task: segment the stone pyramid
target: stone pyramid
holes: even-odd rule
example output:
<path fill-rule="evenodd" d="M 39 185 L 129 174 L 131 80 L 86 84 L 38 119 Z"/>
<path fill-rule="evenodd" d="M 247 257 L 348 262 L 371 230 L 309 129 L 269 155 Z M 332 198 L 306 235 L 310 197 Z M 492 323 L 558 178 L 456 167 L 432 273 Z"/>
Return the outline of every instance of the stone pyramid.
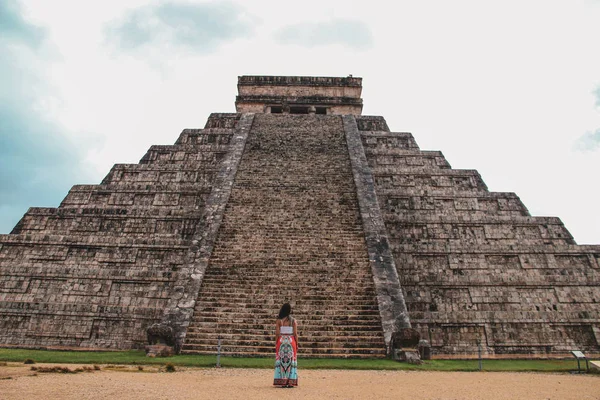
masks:
<path fill-rule="evenodd" d="M 146 343 L 146 327 L 161 321 L 175 330 L 178 351 L 213 355 L 220 337 L 224 354 L 265 356 L 274 352 L 274 323 L 280 305 L 289 300 L 300 327 L 300 355 L 307 357 L 384 357 L 390 353 L 393 332 L 413 327 L 429 342 L 434 356 L 467 356 L 476 353 L 480 340 L 485 354 L 564 354 L 572 350 L 600 352 L 600 246 L 578 246 L 557 217 L 532 217 L 515 193 L 490 193 L 477 171 L 452 169 L 440 151 L 421 151 L 410 133 L 391 133 L 383 117 L 362 116 L 362 78 L 239 76 L 235 114 L 211 113 L 204 129 L 184 129 L 175 145 L 152 146 L 138 164 L 116 164 L 99 185 L 75 185 L 57 208 L 30 208 L 10 235 L 0 235 L 0 347 L 141 349 Z"/>

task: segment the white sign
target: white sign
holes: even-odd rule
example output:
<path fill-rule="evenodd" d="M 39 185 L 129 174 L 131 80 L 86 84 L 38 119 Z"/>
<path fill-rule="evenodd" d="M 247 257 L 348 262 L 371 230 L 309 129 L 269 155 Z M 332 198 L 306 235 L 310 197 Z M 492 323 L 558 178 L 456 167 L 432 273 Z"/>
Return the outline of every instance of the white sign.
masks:
<path fill-rule="evenodd" d="M 587 357 L 580 351 L 572 351 L 573 356 L 577 358 L 581 358 L 585 359 Z"/>

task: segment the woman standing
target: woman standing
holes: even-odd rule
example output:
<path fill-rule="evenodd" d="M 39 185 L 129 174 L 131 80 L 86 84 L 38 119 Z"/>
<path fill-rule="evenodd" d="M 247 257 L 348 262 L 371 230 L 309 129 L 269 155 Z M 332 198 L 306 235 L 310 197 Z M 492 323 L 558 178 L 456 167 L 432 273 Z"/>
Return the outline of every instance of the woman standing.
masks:
<path fill-rule="evenodd" d="M 276 356 L 274 382 L 274 386 L 286 387 L 290 388 L 298 385 L 297 366 L 297 346 L 298 342 L 297 329 L 297 324 L 295 320 L 291 315 L 291 307 L 289 303 L 285 303 L 281 308 L 276 324 Z"/>

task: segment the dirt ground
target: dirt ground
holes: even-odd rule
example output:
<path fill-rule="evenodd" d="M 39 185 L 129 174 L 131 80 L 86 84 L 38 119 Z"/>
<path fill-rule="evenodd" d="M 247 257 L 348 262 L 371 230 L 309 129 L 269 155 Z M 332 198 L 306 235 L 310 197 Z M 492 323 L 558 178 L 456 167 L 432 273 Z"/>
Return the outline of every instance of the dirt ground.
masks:
<path fill-rule="evenodd" d="M 101 366 L 102 370 L 72 374 L 31 372 L 30 366 L 16 363 L 0 364 L 0 400 L 20 399 L 182 399 L 262 399 L 275 398 L 279 400 L 303 398 L 310 399 L 485 399 L 545 399 L 568 400 L 600 399 L 600 376 L 585 375 L 525 373 L 365 371 L 317 370 L 299 371 L 299 387 L 290 389 L 272 387 L 272 371 L 256 369 L 209 369 L 179 368 L 173 373 L 160 372 L 157 367 L 144 366 L 142 371 L 134 366 Z M 62 364 L 73 370 L 78 366 Z M 35 364 L 38 368 L 49 364 Z"/>

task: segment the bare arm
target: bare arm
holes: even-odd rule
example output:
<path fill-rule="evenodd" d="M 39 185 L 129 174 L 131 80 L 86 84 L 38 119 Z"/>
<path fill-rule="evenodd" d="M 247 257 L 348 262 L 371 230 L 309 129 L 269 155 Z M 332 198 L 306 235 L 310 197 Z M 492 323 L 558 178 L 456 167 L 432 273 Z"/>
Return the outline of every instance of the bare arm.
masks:
<path fill-rule="evenodd" d="M 278 341 L 280 336 L 280 332 L 281 320 L 278 319 L 276 323 L 276 344 Z"/>

